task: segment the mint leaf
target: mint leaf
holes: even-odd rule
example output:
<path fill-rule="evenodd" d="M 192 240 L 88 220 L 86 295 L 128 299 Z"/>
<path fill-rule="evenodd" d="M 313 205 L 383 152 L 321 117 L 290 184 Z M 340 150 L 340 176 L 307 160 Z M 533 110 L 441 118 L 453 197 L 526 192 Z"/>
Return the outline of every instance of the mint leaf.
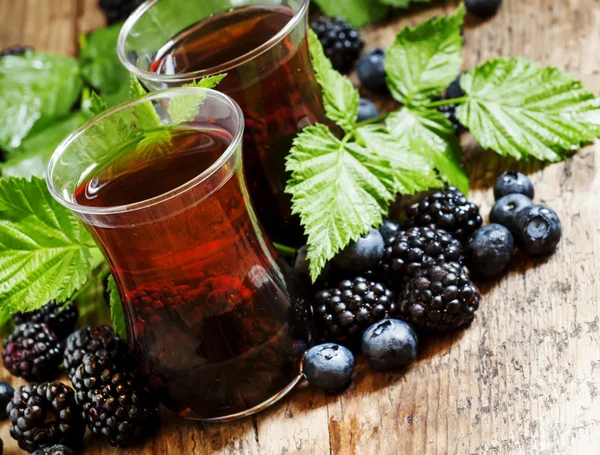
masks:
<path fill-rule="evenodd" d="M 386 126 L 390 133 L 398 142 L 398 146 L 404 150 L 408 149 L 421 156 L 437 169 L 444 181 L 457 187 L 466 195 L 469 188 L 469 180 L 461 164 L 461 149 L 457 138 L 453 131 L 451 123 L 442 113 L 432 109 L 412 109 L 406 107 L 389 115 L 386 121 Z"/>
<path fill-rule="evenodd" d="M 45 175 L 48 163 L 50 158 L 60 143 L 73 131 L 83 124 L 86 116 L 78 112 L 42 130 L 27 137 L 22 141 L 20 146 L 13 150 L 6 162 L 0 164 L 1 173 L 3 177 L 20 177 L 29 178 L 32 176 L 42 177 Z"/>
<path fill-rule="evenodd" d="M 413 29 L 407 27 L 398 34 L 394 43 L 388 48 L 384 64 L 387 76 L 387 83 L 394 98 L 405 105 L 417 106 L 426 104 L 439 95 L 453 80 L 459 72 L 462 64 L 462 37 L 460 31 L 464 18 L 464 7 L 461 3 L 455 13 L 449 16 L 441 16 L 427 21 Z"/>
<path fill-rule="evenodd" d="M 331 63 L 325 55 L 321 44 L 316 34 L 311 30 L 309 30 L 309 45 L 314 69 L 316 73 L 316 78 L 322 89 L 323 102 L 327 117 L 337 123 L 344 131 L 349 132 L 355 129 L 358 115 L 359 99 L 359 93 L 353 86 L 349 79 L 345 77 L 333 69 Z"/>
<path fill-rule="evenodd" d="M 68 115 L 74 103 L 79 97 L 82 85 L 79 69 L 78 62 L 70 57 L 58 56 L 30 52 L 19 56 L 6 56 L 0 59 L 0 147 L 10 150 L 19 146 L 21 142 L 30 132 L 39 131 L 55 121 Z"/>
<path fill-rule="evenodd" d="M 110 312 L 114 330 L 116 334 L 124 340 L 127 340 L 127 336 L 126 323 L 121 298 L 112 274 L 108 277 L 108 291 L 110 298 Z"/>
<path fill-rule="evenodd" d="M 362 142 L 369 152 L 389 160 L 394 177 L 394 185 L 395 191 L 405 195 L 409 195 L 432 188 L 443 186 L 431 162 L 427 159 L 415 152 L 407 141 L 398 141 L 396 137 L 393 137 L 383 125 L 368 125 L 357 129 L 358 140 Z"/>
<path fill-rule="evenodd" d="M 569 74 L 552 67 L 542 68 L 525 59 L 513 57 L 491 60 L 467 72 L 461 79 L 461 86 L 466 93 L 467 101 L 457 109 L 457 116 L 462 124 L 467 126 L 483 148 L 491 149 L 504 156 L 509 155 L 517 159 L 533 156 L 541 160 L 557 161 L 563 159 L 566 152 L 578 149 L 582 143 L 590 142 L 600 135 L 600 101 Z"/>
<path fill-rule="evenodd" d="M 168 110 L 172 122 L 176 124 L 189 122 L 193 121 L 198 113 L 200 105 L 204 102 L 205 94 L 199 94 L 197 95 L 183 97 L 179 96 L 170 100 Z M 185 85 L 187 87 L 197 87 L 210 89 L 216 87 L 227 74 L 218 74 L 220 75 L 209 76 Z"/>
<path fill-rule="evenodd" d="M 314 281 L 328 260 L 351 241 L 365 234 L 371 227 L 379 224 L 387 210 L 389 203 L 394 197 L 394 176 L 389 162 L 377 155 L 372 154 L 358 144 L 341 141 L 334 136 L 325 125 L 319 124 L 305 127 L 295 139 L 291 150 L 286 160 L 286 170 L 292 174 L 285 191 L 292 196 L 292 212 L 300 215 L 302 224 L 308 237 L 308 255 L 311 276 Z"/>
<path fill-rule="evenodd" d="M 48 190 L 44 180 L 34 177 L 29 181 L 22 179 L 0 179 L 0 307 L 5 311 L 29 311 L 39 308 L 50 300 L 65 301 L 88 280 L 101 257 L 90 235 L 79 221 L 66 209 L 53 199 Z"/>
<path fill-rule="evenodd" d="M 102 28 L 95 31 L 88 35 L 80 35 L 80 54 L 81 70 L 83 78 L 96 90 L 101 92 L 104 98 L 110 94 L 122 92 L 123 87 L 127 88 L 129 83 L 128 71 L 121 64 L 118 58 L 117 51 L 117 41 L 122 24 L 116 24 L 106 28 Z M 120 102 L 128 100 L 126 96 Z"/>
<path fill-rule="evenodd" d="M 161 125 L 162 122 L 151 101 L 145 101 L 147 102 L 138 103 L 133 109 L 133 115 L 136 120 L 134 126 L 136 130 L 141 131 L 156 128 Z M 136 99 L 147 95 L 147 92 L 135 76 L 131 75 L 130 78 L 130 86 L 129 91 L 130 95 L 130 99 Z"/>
<path fill-rule="evenodd" d="M 356 27 L 362 27 L 366 25 L 378 22 L 385 17 L 389 9 L 381 4 L 378 0 L 347 0 L 343 1 L 337 0 L 314 0 L 325 15 L 330 17 L 339 16 L 345 19 Z"/>

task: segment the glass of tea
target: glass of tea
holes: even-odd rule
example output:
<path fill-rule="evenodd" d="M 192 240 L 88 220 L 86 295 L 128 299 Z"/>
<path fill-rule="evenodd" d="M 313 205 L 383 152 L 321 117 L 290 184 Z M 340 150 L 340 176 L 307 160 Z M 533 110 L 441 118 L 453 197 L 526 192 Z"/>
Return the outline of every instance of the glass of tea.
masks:
<path fill-rule="evenodd" d="M 220 92 L 196 88 L 180 88 L 158 92 L 117 107 L 91 121 L 65 139 L 51 158 L 47 174 L 48 186 L 54 198 L 73 212 L 82 221 L 105 256 L 120 292 L 127 324 L 128 342 L 140 369 L 163 404 L 187 418 L 219 421 L 242 417 L 261 410 L 289 391 L 299 379 L 301 357 L 311 341 L 309 309 L 291 268 L 278 258 L 268 238 L 264 234 L 250 203 L 242 165 L 243 114 L 235 102 Z"/>
<path fill-rule="evenodd" d="M 243 159 L 251 197 L 260 220 L 273 240 L 288 245 L 299 246 L 305 242 L 298 216 L 292 215 L 290 197 L 283 192 L 288 178 L 285 171 L 285 158 L 298 131 L 307 125 L 326 121 L 319 88 L 311 65 L 307 37 L 307 15 L 309 0 L 149 0 L 138 8 L 125 23 L 119 36 L 118 54 L 125 67 L 142 81 L 147 88 L 154 90 L 185 85 L 206 76 L 228 73 L 217 89 L 232 97 L 242 107 L 246 124 Z"/>

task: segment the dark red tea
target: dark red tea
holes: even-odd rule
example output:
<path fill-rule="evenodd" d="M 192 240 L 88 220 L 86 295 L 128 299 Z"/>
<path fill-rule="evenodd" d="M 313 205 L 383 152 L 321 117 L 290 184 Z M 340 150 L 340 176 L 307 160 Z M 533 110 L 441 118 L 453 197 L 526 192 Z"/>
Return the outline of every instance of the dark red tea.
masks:
<path fill-rule="evenodd" d="M 291 270 L 266 247 L 260 235 L 252 209 L 247 203 L 242 171 L 225 165 L 215 171 L 223 173 L 223 178 L 209 179 L 186 191 L 184 195 L 165 197 L 165 193 L 180 187 L 207 169 L 222 155 L 233 139 L 225 130 L 214 128 L 209 130 L 172 130 L 171 149 L 166 153 L 133 143 L 127 144 L 112 163 L 94 172 L 75 192 L 75 201 L 83 206 L 112 207 L 146 201 L 148 207 L 136 211 L 135 206 L 120 214 L 117 226 L 103 227 L 99 216 L 97 225 L 88 226 L 109 259 L 124 300 L 130 345 L 156 393 L 165 405 L 188 417 L 210 419 L 243 412 L 261 404 L 288 386 L 299 375 L 299 363 L 310 337 L 304 300 L 291 301 L 291 296 L 299 295 Z"/>
<path fill-rule="evenodd" d="M 295 13 L 289 8 L 280 6 L 254 5 L 236 8 L 210 17 L 194 25 L 172 39 L 173 46 L 163 49 L 157 56 L 150 70 L 162 74 L 188 73 L 213 68 L 240 59 L 234 68 L 225 70 L 228 74 L 218 89 L 229 95 L 241 106 L 246 118 L 246 130 L 244 138 L 244 165 L 252 199 L 260 220 L 273 240 L 284 244 L 299 245 L 305 242 L 298 217 L 291 215 L 289 197 L 283 193 L 288 176 L 285 171 L 285 159 L 296 133 L 306 125 L 325 121 L 320 92 L 310 61 L 304 26 L 288 34 L 283 40 L 257 55 L 248 54 L 267 42 L 286 26 Z"/>

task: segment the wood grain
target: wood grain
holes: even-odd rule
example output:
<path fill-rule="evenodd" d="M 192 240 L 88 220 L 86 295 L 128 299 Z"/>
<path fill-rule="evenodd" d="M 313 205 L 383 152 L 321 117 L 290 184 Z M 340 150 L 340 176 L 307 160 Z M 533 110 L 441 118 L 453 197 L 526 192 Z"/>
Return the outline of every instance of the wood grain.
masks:
<path fill-rule="evenodd" d="M 546 166 L 535 163 L 515 163 L 479 149 L 470 136 L 465 134 L 466 162 L 472 182 L 472 197 L 487 215 L 493 199 L 490 187 L 503 169 L 517 167 L 529 173 L 535 185 L 537 200 L 554 207 L 563 221 L 564 237 L 556 254 L 549 259 L 533 261 L 521 256 L 506 277 L 498 282 L 483 283 L 484 300 L 475 322 L 468 330 L 422 343 L 419 361 L 406 372 L 387 374 L 373 372 L 359 359 L 353 385 L 342 394 L 330 397 L 302 385 L 286 399 L 254 418 L 226 425 L 205 425 L 179 419 L 165 410 L 161 434 L 143 446 L 121 452 L 88 435 L 85 454 L 354 454 L 537 454 L 600 454 L 600 313 L 598 272 L 600 264 L 600 179 L 596 146 L 587 147 L 565 162 Z M 505 0 L 499 15 L 483 23 L 469 17 L 465 29 L 465 68 L 496 56 L 523 55 L 542 65 L 554 65 L 571 71 L 596 93 L 600 93 L 600 2 L 596 0 Z M 94 0 L 0 0 L 0 47 L 27 43 L 42 51 L 76 55 L 77 34 L 103 24 Z M 389 45 L 402 27 L 454 9 L 456 0 L 416 9 L 409 17 L 398 17 L 379 26 L 365 29 L 367 48 Z M 8 423 L 0 427 L 7 454 L 21 454 L 8 435 Z M 393 102 L 379 100 L 384 109 L 394 107 Z M 0 371 L 2 379 L 10 378 L 5 370 Z"/>

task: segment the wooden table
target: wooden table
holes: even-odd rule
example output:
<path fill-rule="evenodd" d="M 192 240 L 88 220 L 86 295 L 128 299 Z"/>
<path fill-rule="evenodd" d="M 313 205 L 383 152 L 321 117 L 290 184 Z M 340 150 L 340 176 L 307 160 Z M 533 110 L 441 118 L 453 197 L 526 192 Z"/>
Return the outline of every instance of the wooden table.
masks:
<path fill-rule="evenodd" d="M 352 386 L 339 396 L 329 396 L 302 385 L 286 399 L 257 416 L 233 424 L 207 425 L 185 421 L 165 411 L 161 433 L 141 447 L 120 451 L 88 436 L 85 453 L 170 454 L 388 454 L 600 454 L 600 281 L 595 278 L 600 265 L 600 174 L 596 149 L 591 145 L 564 162 L 543 167 L 538 163 L 522 165 L 534 181 L 537 199 L 553 207 L 562 219 L 564 236 L 557 253 L 547 260 L 531 261 L 521 256 L 508 275 L 499 282 L 483 285 L 484 300 L 474 324 L 468 330 L 422 344 L 419 361 L 406 373 L 375 373 L 359 360 Z M 564 68 L 574 73 L 594 92 L 600 94 L 600 2 L 594 0 L 505 0 L 499 15 L 484 23 L 469 20 L 465 28 L 465 68 L 495 56 L 523 55 L 539 63 Z M 41 51 L 76 55 L 77 35 L 104 24 L 94 0 L 0 0 L 0 47 L 25 43 Z M 517 164 L 478 149 L 468 135 L 464 137 L 472 189 L 471 198 L 481 204 L 486 215 L 494 198 L 490 189 L 498 173 Z M 366 30 L 367 48 L 389 44 L 402 27 L 454 9 L 456 0 L 417 9 L 412 14 Z M 0 428 L 6 454 L 21 453 L 9 436 L 6 421 Z M 4 369 L 0 374 L 3 379 L 11 378 Z"/>

